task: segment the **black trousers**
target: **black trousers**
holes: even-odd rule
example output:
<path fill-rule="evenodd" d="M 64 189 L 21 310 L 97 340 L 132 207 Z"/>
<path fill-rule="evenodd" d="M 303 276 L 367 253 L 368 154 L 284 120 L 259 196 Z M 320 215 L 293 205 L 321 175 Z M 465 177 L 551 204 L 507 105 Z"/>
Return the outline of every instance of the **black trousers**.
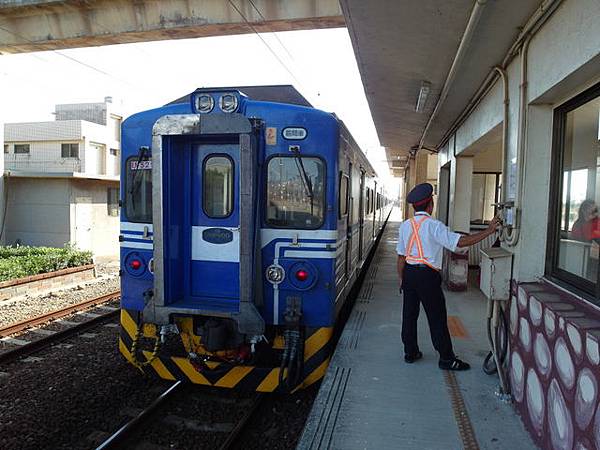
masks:
<path fill-rule="evenodd" d="M 433 345 L 440 355 L 440 359 L 449 360 L 455 358 L 447 323 L 447 315 L 445 299 L 441 286 L 441 276 L 439 272 L 426 266 L 413 267 L 407 263 L 404 272 L 402 288 L 404 294 L 402 328 L 402 339 L 406 354 L 412 355 L 419 351 L 417 339 L 417 322 L 420 310 L 420 303 L 423 305 L 428 321 Z"/>

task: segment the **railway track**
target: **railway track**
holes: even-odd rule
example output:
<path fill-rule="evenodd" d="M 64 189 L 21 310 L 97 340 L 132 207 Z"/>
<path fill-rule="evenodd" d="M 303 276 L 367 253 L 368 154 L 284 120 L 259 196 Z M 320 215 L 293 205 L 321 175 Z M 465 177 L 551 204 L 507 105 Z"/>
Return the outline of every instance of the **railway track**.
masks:
<path fill-rule="evenodd" d="M 144 426 L 148 425 L 156 416 L 158 411 L 166 409 L 165 404 L 172 400 L 178 392 L 182 391 L 185 387 L 182 381 L 178 381 L 172 385 L 147 407 L 136 416 L 124 425 L 96 448 L 96 450 L 109 450 L 125 448 L 130 448 L 126 442 L 136 436 Z M 210 447 L 222 450 L 231 450 L 238 442 L 240 436 L 262 402 L 264 398 L 264 394 L 257 394 L 251 400 L 249 404 L 244 403 L 244 413 L 228 433 L 222 443 L 217 447 Z"/>
<path fill-rule="evenodd" d="M 111 293 L 75 304 L 62 309 L 45 314 L 0 328 L 0 339 L 9 343 L 17 343 L 17 348 L 0 353 L 0 363 L 6 363 L 27 356 L 64 339 L 112 319 L 118 316 L 119 309 L 115 308 L 101 314 L 87 313 L 89 319 L 83 322 L 70 324 L 67 328 L 57 331 L 46 331 L 38 338 L 32 341 L 26 341 L 11 338 L 13 335 L 24 332 L 44 324 L 50 323 L 76 313 L 80 313 L 88 309 L 99 306 L 119 298 L 120 290 Z"/>

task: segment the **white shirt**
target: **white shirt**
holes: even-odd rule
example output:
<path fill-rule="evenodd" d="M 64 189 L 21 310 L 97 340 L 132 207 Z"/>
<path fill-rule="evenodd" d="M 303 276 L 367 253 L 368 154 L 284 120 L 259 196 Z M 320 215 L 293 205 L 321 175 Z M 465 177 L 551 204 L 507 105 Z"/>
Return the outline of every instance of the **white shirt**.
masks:
<path fill-rule="evenodd" d="M 426 212 L 415 212 L 415 218 L 419 222 L 423 221 L 419 230 L 419 236 L 421 240 L 424 256 L 431 265 L 441 270 L 443 256 L 442 249 L 446 248 L 452 252 L 456 252 L 458 243 L 461 235 L 450 231 L 446 225 L 439 221 L 430 217 Z M 407 256 L 407 246 L 413 231 L 410 220 L 406 220 L 400 225 L 398 243 L 396 248 L 398 255 Z M 418 252 L 416 242 L 412 248 L 410 254 L 412 256 L 418 256 Z M 422 219 L 421 216 L 426 216 L 430 218 Z"/>

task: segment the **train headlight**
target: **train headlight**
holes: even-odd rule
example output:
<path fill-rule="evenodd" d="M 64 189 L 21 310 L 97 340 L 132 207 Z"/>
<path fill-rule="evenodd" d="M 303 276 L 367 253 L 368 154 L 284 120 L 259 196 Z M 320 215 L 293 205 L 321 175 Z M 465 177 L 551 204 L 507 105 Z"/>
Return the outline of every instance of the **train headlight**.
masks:
<path fill-rule="evenodd" d="M 223 94 L 219 100 L 219 106 L 222 111 L 226 113 L 232 113 L 236 111 L 238 106 L 238 101 L 237 97 L 233 94 Z"/>
<path fill-rule="evenodd" d="M 209 113 L 213 110 L 214 106 L 214 100 L 211 95 L 206 94 L 202 94 L 197 96 L 196 101 L 196 108 L 198 112 L 204 114 Z"/>
<path fill-rule="evenodd" d="M 267 268 L 266 272 L 266 276 L 267 280 L 273 284 L 277 284 L 282 282 L 285 276 L 285 271 L 281 266 L 277 265 L 272 265 Z"/>

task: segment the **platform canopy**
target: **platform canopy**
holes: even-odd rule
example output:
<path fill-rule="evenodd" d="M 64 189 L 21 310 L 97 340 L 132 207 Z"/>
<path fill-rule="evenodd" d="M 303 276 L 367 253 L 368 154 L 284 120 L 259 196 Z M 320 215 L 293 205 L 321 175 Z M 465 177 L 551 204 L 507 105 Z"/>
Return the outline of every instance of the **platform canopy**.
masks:
<path fill-rule="evenodd" d="M 386 148 L 388 162 L 394 175 L 401 176 L 408 162 L 409 152 L 421 143 L 432 150 L 440 145 L 446 132 L 466 106 L 493 67 L 500 63 L 519 34 L 520 29 L 540 5 L 540 0 L 509 0 L 505 1 L 483 0 L 406 0 L 390 2 L 366 2 L 362 0 L 340 0 L 342 10 L 346 19 L 366 94 L 381 145 Z M 423 134 L 448 76 L 474 8 L 478 8 L 478 15 L 474 30 L 467 43 L 466 52 L 458 65 L 446 99 L 440 106 L 423 139 Z M 416 108 L 422 85 L 428 91 L 420 113 Z"/>

